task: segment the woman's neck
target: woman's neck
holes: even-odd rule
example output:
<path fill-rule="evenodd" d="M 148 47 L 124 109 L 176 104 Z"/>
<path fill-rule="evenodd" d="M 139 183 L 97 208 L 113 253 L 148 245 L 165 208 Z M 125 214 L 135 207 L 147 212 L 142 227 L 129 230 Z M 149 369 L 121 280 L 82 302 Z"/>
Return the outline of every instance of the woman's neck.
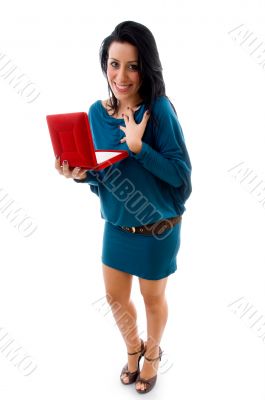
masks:
<path fill-rule="evenodd" d="M 122 112 L 126 111 L 126 110 L 128 106 L 132 108 L 136 107 L 137 106 L 142 103 L 143 100 L 142 99 L 139 95 L 138 97 L 133 99 L 123 100 L 122 102 L 119 100 L 117 100 L 118 104 L 119 113 L 120 111 Z"/>

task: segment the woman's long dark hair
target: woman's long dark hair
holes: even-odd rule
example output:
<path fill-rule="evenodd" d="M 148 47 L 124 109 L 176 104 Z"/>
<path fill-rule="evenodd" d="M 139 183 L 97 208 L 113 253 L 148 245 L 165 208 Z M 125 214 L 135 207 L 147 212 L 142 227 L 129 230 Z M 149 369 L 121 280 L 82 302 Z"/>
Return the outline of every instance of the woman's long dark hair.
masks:
<path fill-rule="evenodd" d="M 162 96 L 166 96 L 170 102 L 176 114 L 178 114 L 165 92 L 165 85 L 162 73 L 162 67 L 156 43 L 153 35 L 149 29 L 142 24 L 132 21 L 124 21 L 117 25 L 112 33 L 104 39 L 101 45 L 99 55 L 102 72 L 107 80 L 107 67 L 109 47 L 113 41 L 122 43 L 127 42 L 136 47 L 138 51 L 138 63 L 140 78 L 143 81 L 139 90 L 139 94 L 148 108 L 151 111 L 150 120 L 152 116 L 152 106 L 156 97 Z M 118 102 L 108 82 L 108 91 L 110 99 L 110 105 L 113 110 L 113 115 L 118 112 Z"/>

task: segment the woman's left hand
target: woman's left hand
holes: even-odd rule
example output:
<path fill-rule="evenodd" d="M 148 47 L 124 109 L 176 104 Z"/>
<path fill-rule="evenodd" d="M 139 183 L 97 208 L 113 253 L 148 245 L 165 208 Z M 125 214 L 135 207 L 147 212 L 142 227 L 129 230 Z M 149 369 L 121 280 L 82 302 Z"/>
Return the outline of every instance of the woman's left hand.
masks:
<path fill-rule="evenodd" d="M 125 127 L 121 126 L 120 127 L 121 130 L 125 133 L 125 137 L 120 140 L 120 143 L 124 143 L 126 141 L 129 148 L 132 152 L 138 153 L 141 149 L 142 143 L 142 139 L 150 114 L 148 114 L 148 111 L 145 112 L 142 121 L 138 124 L 136 123 L 134 119 L 134 112 L 132 108 L 131 107 L 127 107 L 127 114 L 124 115 Z"/>

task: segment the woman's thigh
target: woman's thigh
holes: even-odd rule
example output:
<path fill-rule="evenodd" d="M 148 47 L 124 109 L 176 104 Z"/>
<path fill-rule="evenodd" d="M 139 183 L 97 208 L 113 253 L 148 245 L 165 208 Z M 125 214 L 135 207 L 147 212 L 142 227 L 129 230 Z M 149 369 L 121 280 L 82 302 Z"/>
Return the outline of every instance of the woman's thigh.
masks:
<path fill-rule="evenodd" d="M 131 292 L 132 284 L 132 280 L 133 276 L 131 274 L 117 270 L 117 269 L 110 267 L 103 263 L 102 265 L 104 281 L 106 293 L 110 302 L 114 301 L 118 301 L 122 303 L 129 301 Z"/>

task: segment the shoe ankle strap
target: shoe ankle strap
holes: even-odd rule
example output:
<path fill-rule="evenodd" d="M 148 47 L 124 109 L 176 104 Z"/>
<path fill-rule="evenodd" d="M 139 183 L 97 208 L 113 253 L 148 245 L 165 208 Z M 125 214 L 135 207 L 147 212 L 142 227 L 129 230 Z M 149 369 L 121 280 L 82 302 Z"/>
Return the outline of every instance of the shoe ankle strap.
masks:
<path fill-rule="evenodd" d="M 163 352 L 159 346 L 159 356 L 155 358 L 150 358 L 145 355 L 144 358 L 148 361 L 154 361 L 159 360 L 161 361 L 162 354 Z"/>

